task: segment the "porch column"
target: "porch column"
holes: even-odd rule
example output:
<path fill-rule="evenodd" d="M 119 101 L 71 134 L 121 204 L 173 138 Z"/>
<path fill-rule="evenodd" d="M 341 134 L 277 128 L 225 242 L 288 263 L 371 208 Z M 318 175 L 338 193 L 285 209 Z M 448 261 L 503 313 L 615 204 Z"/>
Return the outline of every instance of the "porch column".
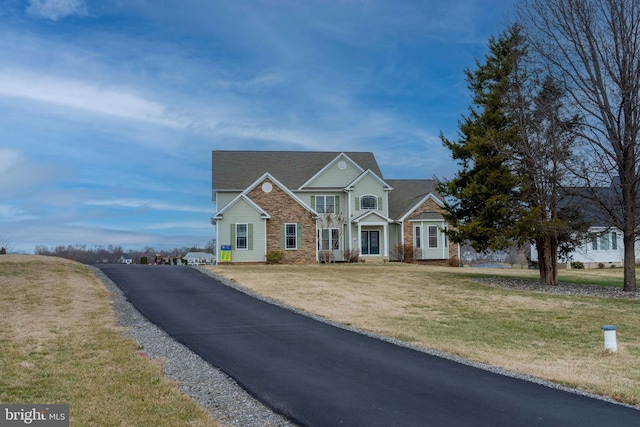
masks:
<path fill-rule="evenodd" d="M 384 241 L 384 254 L 383 256 L 387 257 L 389 256 L 388 245 L 389 247 L 388 236 L 388 223 L 385 223 L 383 227 Z"/>

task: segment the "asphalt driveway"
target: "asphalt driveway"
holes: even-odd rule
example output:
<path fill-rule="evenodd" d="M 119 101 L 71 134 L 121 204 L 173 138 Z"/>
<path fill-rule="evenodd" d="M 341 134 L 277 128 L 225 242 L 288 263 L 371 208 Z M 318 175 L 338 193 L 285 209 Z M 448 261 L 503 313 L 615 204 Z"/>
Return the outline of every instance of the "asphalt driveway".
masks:
<path fill-rule="evenodd" d="M 626 407 L 486 371 L 334 327 L 250 297 L 190 267 L 126 265 L 100 265 L 100 269 L 121 289 L 132 304 L 151 321 L 201 357 L 233 378 L 260 401 L 299 425 L 322 426 L 640 426 L 640 411 Z"/>

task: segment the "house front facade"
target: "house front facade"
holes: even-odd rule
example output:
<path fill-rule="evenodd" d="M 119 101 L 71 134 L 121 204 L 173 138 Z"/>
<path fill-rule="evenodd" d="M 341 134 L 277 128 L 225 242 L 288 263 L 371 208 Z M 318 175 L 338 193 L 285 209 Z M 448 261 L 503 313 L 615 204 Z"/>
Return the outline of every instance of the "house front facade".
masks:
<path fill-rule="evenodd" d="M 328 261 L 345 261 L 354 254 L 362 260 L 376 261 L 399 260 L 399 247 L 412 246 L 415 261 L 458 265 L 458 245 L 449 245 L 445 233 L 448 226 L 442 215 L 442 203 L 431 180 L 384 180 L 373 153 L 359 152 L 227 151 L 212 151 L 212 188 L 216 212 L 212 218 L 219 247 L 216 252 L 217 262 L 265 262 L 269 253 L 281 250 L 284 263 L 312 263 Z"/>

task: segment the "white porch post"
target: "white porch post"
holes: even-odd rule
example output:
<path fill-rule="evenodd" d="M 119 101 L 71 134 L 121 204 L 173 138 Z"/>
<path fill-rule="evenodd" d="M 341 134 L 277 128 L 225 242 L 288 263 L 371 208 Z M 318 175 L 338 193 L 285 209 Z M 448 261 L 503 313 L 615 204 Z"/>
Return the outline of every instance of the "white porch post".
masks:
<path fill-rule="evenodd" d="M 347 245 L 349 250 L 353 249 L 352 244 L 352 227 L 351 222 L 352 212 L 351 195 L 351 191 L 346 191 L 347 207 L 347 212 L 345 216 L 347 229 L 347 241 L 348 239 Z"/>
<path fill-rule="evenodd" d="M 384 240 L 384 256 L 387 257 L 389 256 L 388 245 L 389 247 L 388 236 L 388 223 L 385 223 L 383 228 Z"/>
<path fill-rule="evenodd" d="M 358 234 L 357 238 L 358 244 L 358 248 L 357 246 L 358 251 L 361 251 L 362 246 L 361 237 L 361 225 L 362 224 L 358 223 Z M 360 255 L 363 255 L 361 252 Z"/>

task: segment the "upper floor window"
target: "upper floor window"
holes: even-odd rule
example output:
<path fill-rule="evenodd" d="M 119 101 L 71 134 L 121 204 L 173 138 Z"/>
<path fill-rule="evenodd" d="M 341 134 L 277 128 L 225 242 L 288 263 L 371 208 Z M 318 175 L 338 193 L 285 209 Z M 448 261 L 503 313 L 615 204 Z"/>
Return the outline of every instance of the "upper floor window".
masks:
<path fill-rule="evenodd" d="M 335 213 L 336 196 L 327 195 L 325 196 L 315 196 L 315 211 L 318 213 Z"/>
<path fill-rule="evenodd" d="M 360 209 L 364 210 L 369 209 L 377 210 L 378 208 L 378 199 L 376 196 L 366 195 L 368 196 L 364 196 L 360 197 Z"/>

